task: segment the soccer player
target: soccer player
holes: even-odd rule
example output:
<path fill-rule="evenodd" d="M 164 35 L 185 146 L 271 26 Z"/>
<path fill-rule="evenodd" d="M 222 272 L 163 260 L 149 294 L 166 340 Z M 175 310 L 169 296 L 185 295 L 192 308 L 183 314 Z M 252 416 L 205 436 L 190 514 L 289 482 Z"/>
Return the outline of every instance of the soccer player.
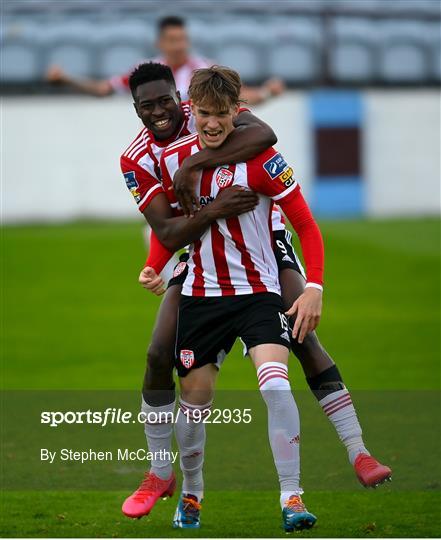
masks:
<path fill-rule="evenodd" d="M 144 126 L 121 157 L 121 167 L 127 186 L 139 208 L 155 232 L 160 241 L 170 249 L 175 250 L 200 237 L 210 224 L 218 218 L 240 214 L 253 208 L 258 202 L 256 194 L 234 187 L 225 191 L 209 206 L 192 219 L 174 217 L 162 186 L 159 162 L 162 152 L 169 143 L 195 130 L 194 120 L 188 103 L 182 103 L 170 68 L 159 63 L 148 63 L 138 66 L 132 74 L 129 81 L 133 96 L 135 109 Z M 143 387 L 142 409 L 149 417 L 158 419 L 144 425 L 149 450 L 153 452 L 171 451 L 172 425 L 167 420 L 167 413 L 173 413 L 175 408 L 175 394 L 173 376 L 173 366 L 176 325 L 176 318 L 182 282 L 185 275 L 179 276 L 179 269 L 185 269 L 183 261 L 176 271 L 161 305 L 147 356 L 147 366 Z M 236 130 L 217 150 L 205 149 L 200 155 L 202 165 L 207 167 L 229 162 L 246 160 L 267 148 L 276 141 L 273 131 L 266 125 L 246 110 L 242 110 L 235 120 Z M 174 492 L 175 480 L 170 460 L 153 460 L 151 469 L 138 490 L 126 500 L 123 506 L 123 512 L 130 517 L 140 517 L 149 513 L 159 497 Z"/>
<path fill-rule="evenodd" d="M 238 336 L 242 339 L 256 368 L 259 387 L 268 410 L 268 433 L 280 485 L 280 499 L 284 529 L 288 532 L 312 527 L 317 519 L 305 507 L 301 499 L 299 442 L 300 430 L 298 410 L 291 391 L 288 376 L 288 359 L 290 348 L 288 321 L 284 314 L 278 279 L 278 268 L 272 245 L 272 230 L 270 222 L 274 200 L 278 203 L 298 233 L 307 265 L 308 279 L 305 291 L 296 302 L 305 310 L 304 326 L 314 330 L 320 316 L 323 275 L 323 245 L 320 232 L 302 196 L 290 169 L 276 150 L 269 148 L 254 158 L 244 162 L 203 169 L 197 186 L 198 198 L 204 207 L 224 189 L 234 185 L 259 193 L 259 203 L 255 209 L 235 218 L 219 219 L 191 246 L 187 277 L 184 282 L 179 309 L 175 362 L 180 381 L 181 394 L 179 407 L 182 414 L 177 417 L 175 431 L 180 453 L 180 463 L 184 478 L 183 489 L 173 521 L 174 527 L 197 528 L 200 524 L 200 511 L 204 488 L 202 471 L 205 441 L 205 424 L 199 420 L 210 412 L 218 369 Z M 197 132 L 169 145 L 161 157 L 161 173 L 171 205 L 178 205 L 172 190 L 172 179 L 183 160 L 204 148 L 218 148 L 234 129 L 233 121 L 239 110 L 240 76 L 230 68 L 214 67 L 195 71 L 189 90 Z M 309 316 L 313 322 L 305 322 Z"/>
<path fill-rule="evenodd" d="M 145 126 L 121 158 L 121 166 L 129 189 L 134 197 L 139 209 L 153 226 L 161 240 L 173 250 L 177 247 L 166 243 L 174 240 L 170 232 L 171 212 L 160 183 L 159 163 L 160 155 L 169 141 L 193 132 L 195 128 L 189 105 L 184 102 L 180 107 L 170 70 L 156 64 L 143 64 L 134 72 L 130 82 L 137 112 Z M 368 455 L 361 437 L 361 429 L 352 403 L 338 371 L 332 360 L 320 344 L 314 332 L 310 332 L 305 339 L 291 340 L 296 354 L 301 360 L 308 382 L 348 450 L 351 463 L 355 463 L 358 454 Z M 183 260 L 178 264 L 161 306 L 147 356 L 147 366 L 143 388 L 143 411 L 159 413 L 173 411 L 175 394 L 172 374 L 176 323 L 176 313 L 182 283 L 185 278 L 186 266 Z M 244 153 L 260 152 L 275 142 L 275 136 L 270 128 L 248 113 L 241 112 L 235 122 L 236 128 L 221 147 L 214 150 L 207 148 L 186 159 L 174 178 L 197 177 L 201 168 L 233 161 L 232 156 L 242 161 Z M 301 267 L 291 245 L 279 212 L 273 212 L 274 247 L 279 269 L 285 307 L 290 307 L 294 299 L 299 297 L 304 287 Z M 152 468 L 139 488 L 124 504 L 123 511 L 132 518 L 148 514 L 159 496 L 166 491 L 174 481 L 170 462 L 152 462 Z M 146 424 L 145 430 L 149 447 L 153 450 L 170 450 L 172 431 L 170 424 Z M 385 474 L 380 464 L 371 458 L 362 458 L 356 462 L 356 473 L 362 483 L 373 485 Z M 140 279 L 144 286 L 157 293 L 162 292 L 164 284 L 151 267 L 142 271 Z M 200 219 L 207 220 L 208 214 L 194 217 L 194 226 L 207 227 L 208 221 L 201 225 Z M 150 264 L 160 271 L 161 256 L 157 262 L 150 260 Z M 334 403 L 345 406 L 338 410 L 330 408 Z M 195 238 L 181 238 L 183 245 Z M 172 254 L 168 253 L 162 260 L 162 264 Z M 165 118 L 170 119 L 171 124 L 163 122 Z M 141 103 L 143 96 L 150 98 Z M 157 244 L 153 242 L 152 253 Z"/>
<path fill-rule="evenodd" d="M 166 65 L 172 69 L 177 89 L 180 93 L 182 99 L 186 100 L 189 85 L 193 71 L 200 68 L 207 67 L 213 63 L 207 59 L 190 54 L 190 42 L 184 19 L 177 16 L 167 16 L 158 21 L 158 33 L 157 46 L 161 55 L 151 60 Z M 59 66 L 54 65 L 48 69 L 46 76 L 49 82 L 67 85 L 85 93 L 99 97 L 104 97 L 116 93 L 124 93 L 129 91 L 129 81 L 130 73 L 114 76 L 107 80 L 80 80 L 69 75 Z M 285 86 L 281 80 L 274 78 L 268 80 L 259 87 L 243 86 L 242 97 L 251 105 L 261 103 L 284 92 Z"/>
<path fill-rule="evenodd" d="M 338 369 L 331 358 L 320 343 L 314 331 L 307 332 L 307 326 L 298 329 L 305 315 L 303 306 L 296 303 L 294 308 L 287 312 L 292 315 L 297 312 L 297 324 L 291 337 L 292 349 L 300 360 L 309 385 L 325 413 L 334 426 L 341 440 L 346 447 L 349 460 L 354 467 L 358 479 L 365 487 L 374 487 L 389 478 L 391 474 L 390 468 L 382 465 L 369 454 L 362 438 L 362 431 L 349 393 L 344 384 Z M 305 285 L 302 268 L 290 243 L 290 234 L 280 222 L 273 220 L 275 252 L 279 270 L 279 277 L 282 287 L 282 293 L 285 309 L 289 309 L 304 291 Z M 196 153 L 182 161 L 174 177 L 175 187 L 178 180 L 191 181 L 200 173 L 199 153 Z M 141 272 L 140 280 L 145 288 L 151 289 L 152 285 L 157 286 L 161 279 L 151 274 L 152 268 L 147 268 Z M 191 182 L 189 189 L 187 185 L 187 201 L 196 200 Z M 155 257 L 150 256 L 147 265 L 156 266 Z M 290 319 L 290 327 L 294 325 L 294 315 Z"/>

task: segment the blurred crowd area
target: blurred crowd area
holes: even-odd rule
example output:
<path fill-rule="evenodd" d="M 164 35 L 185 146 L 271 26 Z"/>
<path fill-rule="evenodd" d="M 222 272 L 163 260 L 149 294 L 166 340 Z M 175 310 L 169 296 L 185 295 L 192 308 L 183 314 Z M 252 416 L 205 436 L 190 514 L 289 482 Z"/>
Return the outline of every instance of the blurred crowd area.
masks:
<path fill-rule="evenodd" d="M 3 0 L 2 7 L 1 43 L 2 52 L 1 73 L 4 93 L 73 91 L 64 85 L 50 85 L 47 75 L 52 66 L 59 66 L 72 77 L 104 80 L 126 73 L 141 61 L 158 55 L 158 21 L 165 16 L 174 15 L 185 18 L 193 54 L 237 69 L 246 84 L 258 85 L 269 79 L 281 79 L 289 88 L 322 85 L 337 86 L 438 86 L 441 81 L 441 63 L 440 0 L 275 0 L 271 1 L 247 0 L 200 1 L 194 0 L 141 1 L 127 0 L 119 2 L 107 0 Z"/>

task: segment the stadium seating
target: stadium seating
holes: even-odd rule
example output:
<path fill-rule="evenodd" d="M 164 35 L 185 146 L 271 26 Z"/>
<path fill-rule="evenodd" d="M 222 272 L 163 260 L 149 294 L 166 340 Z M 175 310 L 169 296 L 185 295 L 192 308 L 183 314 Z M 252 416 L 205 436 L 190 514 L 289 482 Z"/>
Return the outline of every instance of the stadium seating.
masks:
<path fill-rule="evenodd" d="M 416 82 L 430 76 L 430 47 L 431 33 L 432 29 L 430 23 L 408 22 L 400 22 L 393 23 L 391 22 L 380 23 L 379 27 L 380 41 L 379 69 L 380 77 L 387 82 Z"/>
<path fill-rule="evenodd" d="M 435 80 L 441 81 L 441 43 L 439 42 L 432 46 L 431 57 L 431 62 L 432 74 Z"/>
<path fill-rule="evenodd" d="M 421 44 L 417 42 L 412 43 L 408 41 L 396 41 L 385 46 L 380 57 L 380 61 L 379 68 L 381 77 L 388 82 L 400 81 L 398 82 L 416 82 L 424 78 L 429 71 L 427 54 Z"/>
<path fill-rule="evenodd" d="M 142 40 L 120 40 L 119 42 L 112 40 L 103 44 L 100 48 L 97 75 L 103 78 L 109 78 L 115 75 L 125 74 L 130 69 L 134 67 L 143 60 L 151 57 L 153 53 L 152 49 L 148 49 Z"/>
<path fill-rule="evenodd" d="M 248 40 L 239 38 L 235 38 L 228 42 L 220 49 L 215 52 L 217 62 L 222 65 L 229 66 L 237 70 L 242 76 L 244 80 L 250 80 L 257 78 L 261 78 L 262 73 L 261 66 L 262 68 L 260 49 L 256 44 Z"/>
<path fill-rule="evenodd" d="M 294 39 L 286 40 L 282 43 L 276 43 L 270 47 L 269 70 L 268 75 L 278 77 L 284 79 L 289 84 L 318 82 L 320 75 L 320 49 L 314 44 Z"/>
<path fill-rule="evenodd" d="M 332 23 L 331 27 L 332 45 L 329 52 L 330 62 L 330 71 L 332 76 L 336 81 L 343 82 L 355 82 L 366 83 L 376 78 L 377 42 L 377 36 L 376 25 L 372 20 L 355 18 L 336 18 Z"/>
<path fill-rule="evenodd" d="M 293 18 L 272 17 L 267 19 L 267 27 L 271 28 L 270 32 L 266 30 L 269 35 L 265 48 L 268 52 L 268 67 L 267 76 L 275 76 L 285 79 L 289 84 L 312 83 L 319 80 L 321 69 L 321 53 L 323 42 L 323 36 L 321 22 L 317 17 L 299 17 Z"/>
<path fill-rule="evenodd" d="M 76 77 L 85 77 L 92 76 L 96 71 L 96 54 L 91 49 L 90 45 L 78 40 L 63 39 L 56 42 L 51 42 L 47 48 L 47 52 L 44 58 L 46 66 L 54 65 L 65 66 L 65 68 L 72 75 Z"/>
<path fill-rule="evenodd" d="M 185 0 L 186 11 L 182 3 L 171 0 L 170 5 L 175 5 L 177 14 L 187 15 L 194 53 L 218 63 L 232 66 L 240 72 L 245 82 L 259 82 L 271 76 L 281 77 L 290 85 L 311 84 L 332 80 L 337 84 L 408 84 L 435 83 L 441 81 L 440 50 L 440 3 L 432 0 L 395 0 L 391 3 L 380 0 L 332 0 L 332 12 L 325 12 L 331 4 L 326 0 L 299 0 L 295 2 L 276 0 L 264 5 L 256 0 L 225 0 L 209 9 L 208 5 L 197 1 Z M 123 72 L 143 59 L 156 56 L 156 19 L 170 13 L 159 0 L 148 0 L 155 17 L 150 17 L 135 0 L 125 0 L 123 8 L 105 0 L 51 2 L 47 0 L 34 0 L 30 2 L 7 2 L 0 35 L 2 50 L 2 78 L 4 83 L 24 83 L 43 79 L 44 72 L 50 64 L 60 64 L 76 76 L 106 77 Z"/>
<path fill-rule="evenodd" d="M 42 57 L 39 50 L 36 50 L 33 46 L 33 42 L 25 39 L 7 39 L 2 40 L 1 63 L 1 77 L 3 81 L 20 82 L 35 80 L 41 76 L 41 63 Z"/>

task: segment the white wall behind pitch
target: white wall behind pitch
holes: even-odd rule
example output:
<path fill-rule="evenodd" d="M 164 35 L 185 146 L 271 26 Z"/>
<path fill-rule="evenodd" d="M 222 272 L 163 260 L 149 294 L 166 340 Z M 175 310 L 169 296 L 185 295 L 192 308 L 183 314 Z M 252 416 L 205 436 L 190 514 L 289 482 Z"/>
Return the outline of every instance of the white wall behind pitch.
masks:
<path fill-rule="evenodd" d="M 129 96 L 118 96 L 106 99 L 77 96 L 4 98 L 2 106 L 2 152 L 2 218 L 4 223 L 43 221 L 62 221 L 81 218 L 135 218 L 140 217 L 132 198 L 125 186 L 119 167 L 119 157 L 139 131 L 141 125 L 135 113 Z M 287 160 L 295 166 L 297 176 L 307 188 L 310 175 L 310 157 L 307 133 L 307 119 L 304 102 L 306 98 L 302 93 L 286 95 L 264 106 L 255 108 L 256 113 L 272 125 L 279 137 L 278 148 L 284 153 Z"/>
<path fill-rule="evenodd" d="M 140 123 L 133 110 L 130 96 L 121 96 L 104 99 L 73 96 L 2 98 L 2 167 L 1 171 L 2 219 L 4 223 L 43 221 L 62 221 L 81 218 L 141 218 L 123 180 L 119 167 L 119 156 L 140 129 Z M 368 215 L 379 216 L 440 214 L 440 94 L 437 90 L 419 91 L 365 91 L 365 121 L 363 129 L 363 175 L 366 186 L 366 206 Z M 279 138 L 277 147 L 292 166 L 307 198 L 313 190 L 313 159 L 308 92 L 291 92 L 254 109 L 255 113 L 273 127 Z"/>
<path fill-rule="evenodd" d="M 363 157 L 366 186 L 366 203 L 367 213 L 372 216 L 394 216 L 439 214 L 440 210 L 440 92 L 436 90 L 417 91 L 413 90 L 369 91 L 365 93 L 365 116 Z"/>
<path fill-rule="evenodd" d="M 119 157 L 140 128 L 129 97 L 117 97 L 109 99 L 97 99 L 86 97 L 60 97 L 6 98 L 3 102 L 2 133 L 3 137 L 2 184 L 2 213 L 4 222 L 44 220 L 49 221 L 67 220 L 75 218 L 133 217 L 137 211 L 123 180 L 119 167 Z"/>
<path fill-rule="evenodd" d="M 314 170 L 312 150 L 313 140 L 311 131 L 308 101 L 308 94 L 304 92 L 289 92 L 262 105 L 252 108 L 253 112 L 272 127 L 278 138 L 277 148 L 283 155 L 285 159 L 293 168 L 295 177 L 301 185 L 303 193 L 307 199 L 310 195 Z"/>

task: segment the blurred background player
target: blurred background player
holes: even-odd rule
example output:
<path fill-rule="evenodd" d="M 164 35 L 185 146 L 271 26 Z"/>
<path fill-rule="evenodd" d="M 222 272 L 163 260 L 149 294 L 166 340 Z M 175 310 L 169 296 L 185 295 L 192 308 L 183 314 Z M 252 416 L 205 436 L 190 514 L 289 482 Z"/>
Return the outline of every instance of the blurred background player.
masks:
<path fill-rule="evenodd" d="M 183 100 L 187 99 L 187 93 L 192 74 L 195 69 L 208 67 L 214 63 L 213 61 L 191 54 L 191 45 L 184 18 L 174 16 L 168 16 L 159 20 L 157 27 L 158 34 L 156 44 L 161 55 L 152 60 L 164 64 L 171 68 L 176 82 L 177 89 L 180 93 Z M 46 75 L 48 80 L 53 83 L 69 85 L 82 92 L 100 97 L 108 96 L 117 92 L 129 92 L 128 80 L 131 72 L 105 80 L 81 79 L 70 76 L 62 67 L 55 65 L 49 68 Z M 271 97 L 279 95 L 284 92 L 285 88 L 283 81 L 277 78 L 270 78 L 259 87 L 242 86 L 241 98 L 251 105 L 262 103 Z"/>

